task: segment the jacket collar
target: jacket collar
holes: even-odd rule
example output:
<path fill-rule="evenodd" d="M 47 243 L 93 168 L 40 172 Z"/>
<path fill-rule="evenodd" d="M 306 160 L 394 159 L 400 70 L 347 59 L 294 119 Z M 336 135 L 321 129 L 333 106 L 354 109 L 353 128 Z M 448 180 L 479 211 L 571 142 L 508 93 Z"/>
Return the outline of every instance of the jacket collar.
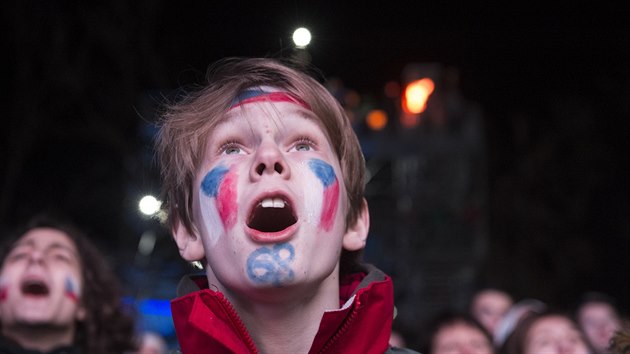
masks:
<path fill-rule="evenodd" d="M 351 274 L 340 282 L 340 309 L 325 312 L 309 353 L 344 352 L 383 353 L 387 349 L 393 316 L 393 285 L 390 277 L 374 267 L 367 266 L 367 272 Z M 200 348 L 215 353 L 254 353 L 258 352 L 249 333 L 233 307 L 221 292 L 208 289 L 208 283 L 205 275 L 185 277 L 178 286 L 178 295 L 183 295 L 171 302 L 172 314 L 182 353 L 186 354 L 198 352 Z"/>

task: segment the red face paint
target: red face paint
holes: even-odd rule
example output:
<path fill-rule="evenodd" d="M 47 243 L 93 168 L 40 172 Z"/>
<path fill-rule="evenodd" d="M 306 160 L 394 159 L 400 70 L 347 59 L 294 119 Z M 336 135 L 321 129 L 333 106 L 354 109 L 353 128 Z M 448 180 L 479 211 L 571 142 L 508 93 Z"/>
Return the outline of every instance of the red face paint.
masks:
<path fill-rule="evenodd" d="M 3 284 L 0 288 L 0 301 L 4 301 L 7 299 L 8 295 L 8 287 L 4 285 Z"/>
<path fill-rule="evenodd" d="M 65 286 L 65 295 L 73 301 L 76 302 L 79 300 L 78 288 L 73 279 L 69 277 L 66 277 Z"/>
<path fill-rule="evenodd" d="M 338 204 L 339 190 L 339 185 L 337 180 L 335 179 L 334 183 L 325 188 L 322 208 L 321 223 L 321 228 L 326 231 L 330 231 L 330 230 L 333 225 L 336 212 Z"/>
<path fill-rule="evenodd" d="M 220 216 L 226 229 L 230 229 L 236 223 L 237 209 L 236 197 L 237 195 L 237 184 L 238 177 L 236 173 L 230 170 L 224 177 L 221 183 L 216 197 L 217 207 Z"/>
<path fill-rule="evenodd" d="M 321 182 L 324 188 L 323 194 L 322 208 L 320 220 L 320 227 L 326 231 L 330 231 L 333 225 L 338 203 L 339 193 L 339 184 L 336 175 L 332 166 L 322 160 L 316 159 L 309 160 L 309 166 Z"/>
<path fill-rule="evenodd" d="M 288 102 L 300 105 L 301 106 L 306 109 L 311 110 L 309 105 L 301 99 L 287 92 L 281 91 L 278 89 L 270 87 L 252 87 L 241 92 L 236 96 L 232 102 L 230 109 L 249 103 L 260 102 Z"/>

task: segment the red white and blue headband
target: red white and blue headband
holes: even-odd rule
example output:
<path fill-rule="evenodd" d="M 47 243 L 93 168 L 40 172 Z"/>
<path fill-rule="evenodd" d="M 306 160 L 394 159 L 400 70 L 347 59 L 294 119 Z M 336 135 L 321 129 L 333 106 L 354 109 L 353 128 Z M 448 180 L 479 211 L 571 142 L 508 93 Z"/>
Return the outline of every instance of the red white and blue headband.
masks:
<path fill-rule="evenodd" d="M 287 102 L 296 104 L 310 110 L 310 106 L 306 102 L 292 94 L 274 87 L 264 86 L 254 86 L 246 89 L 240 92 L 232 101 L 230 108 L 231 109 L 238 107 L 245 104 L 259 102 Z"/>

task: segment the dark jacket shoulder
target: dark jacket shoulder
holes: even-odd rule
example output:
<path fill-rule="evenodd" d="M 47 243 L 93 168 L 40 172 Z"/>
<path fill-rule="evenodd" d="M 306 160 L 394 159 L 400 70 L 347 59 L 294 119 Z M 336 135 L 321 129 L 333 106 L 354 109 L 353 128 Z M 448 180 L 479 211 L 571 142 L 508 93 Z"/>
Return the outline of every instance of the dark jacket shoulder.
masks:
<path fill-rule="evenodd" d="M 63 347 L 57 348 L 51 351 L 43 352 L 36 350 L 25 349 L 20 346 L 16 343 L 4 337 L 0 336 L 0 354 L 79 354 L 79 351 L 72 347 Z"/>

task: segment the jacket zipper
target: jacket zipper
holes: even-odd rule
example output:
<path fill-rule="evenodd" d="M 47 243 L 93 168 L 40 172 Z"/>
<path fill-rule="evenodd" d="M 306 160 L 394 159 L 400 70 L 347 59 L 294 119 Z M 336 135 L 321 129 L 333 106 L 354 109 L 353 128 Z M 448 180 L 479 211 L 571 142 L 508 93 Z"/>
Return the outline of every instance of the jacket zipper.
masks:
<path fill-rule="evenodd" d="M 218 297 L 221 303 L 227 311 L 230 318 L 237 331 L 241 337 L 244 341 L 250 352 L 257 354 L 258 351 L 254 343 L 252 338 L 249 334 L 244 324 L 238 315 L 236 311 L 230 302 L 221 294 Z"/>
<path fill-rule="evenodd" d="M 333 345 L 336 341 L 346 333 L 356 318 L 358 313 L 358 309 L 361 305 L 359 299 L 357 298 L 350 314 L 349 313 L 348 317 L 341 327 L 319 352 L 320 353 L 326 353 Z"/>

